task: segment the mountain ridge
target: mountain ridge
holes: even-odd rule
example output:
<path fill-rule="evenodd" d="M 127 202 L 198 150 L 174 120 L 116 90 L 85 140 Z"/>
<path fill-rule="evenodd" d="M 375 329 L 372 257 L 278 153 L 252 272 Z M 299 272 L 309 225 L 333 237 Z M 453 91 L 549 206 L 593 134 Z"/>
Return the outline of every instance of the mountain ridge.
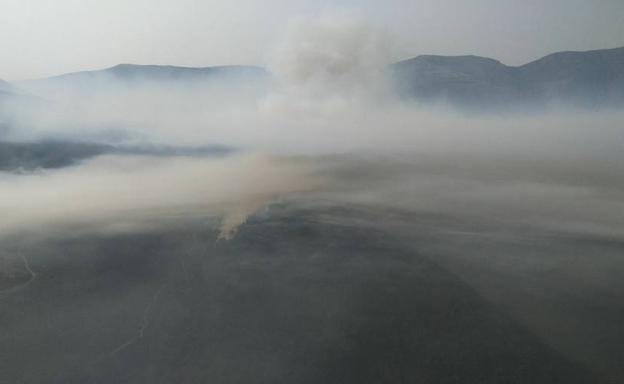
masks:
<path fill-rule="evenodd" d="M 168 88 L 172 86 L 217 86 L 221 90 L 225 91 L 232 88 L 237 89 L 241 88 L 246 89 L 252 88 L 263 89 L 270 75 L 264 68 L 252 66 L 234 65 L 229 65 L 209 67 L 185 67 L 165 65 L 119 64 L 105 69 L 65 73 L 60 75 L 20 82 L 19 86 L 33 93 L 48 96 L 53 95 L 58 91 L 65 92 L 96 93 L 102 90 L 115 90 L 131 88 L 137 86 L 154 86 Z"/>
<path fill-rule="evenodd" d="M 477 110 L 514 109 L 522 110 L 564 105 L 587 108 L 618 107 L 624 104 L 624 47 L 583 51 L 566 51 L 556 52 L 518 66 L 510 66 L 492 58 L 473 55 L 446 56 L 440 55 L 421 55 L 396 62 L 388 67 L 396 83 L 398 92 L 404 99 L 427 103 L 440 103 L 463 109 Z M 193 67 L 169 65 L 122 64 L 102 69 L 74 72 L 16 83 L 0 82 L 0 96 L 9 97 L 18 89 L 23 88 L 35 94 L 38 89 L 60 85 L 64 88 L 73 88 L 90 91 L 109 85 L 113 79 L 120 85 L 132 85 L 150 82 L 166 84 L 218 84 L 226 87 L 238 87 L 253 84 L 265 85 L 272 75 L 268 70 L 260 66 L 244 65 L 227 65 L 204 67 Z"/>
<path fill-rule="evenodd" d="M 423 55 L 400 61 L 390 66 L 402 96 L 424 102 L 440 102 L 459 107 L 475 109 L 498 107 L 534 108 L 562 104 L 592 108 L 604 106 L 614 106 L 624 104 L 624 47 L 602 50 L 557 52 L 519 66 L 510 66 L 490 58 L 470 55 L 458 56 Z"/>
<path fill-rule="evenodd" d="M 64 79 L 82 76 L 91 76 L 105 74 L 109 74 L 118 77 L 130 77 L 140 75 L 139 71 L 160 75 L 173 75 L 180 74 L 205 76 L 231 72 L 266 73 L 265 69 L 259 66 L 243 65 L 225 65 L 202 67 L 196 67 L 169 65 L 139 64 L 121 63 L 110 67 L 100 69 L 72 72 L 41 78 L 26 80 L 23 82 L 42 81 L 60 79 Z"/>

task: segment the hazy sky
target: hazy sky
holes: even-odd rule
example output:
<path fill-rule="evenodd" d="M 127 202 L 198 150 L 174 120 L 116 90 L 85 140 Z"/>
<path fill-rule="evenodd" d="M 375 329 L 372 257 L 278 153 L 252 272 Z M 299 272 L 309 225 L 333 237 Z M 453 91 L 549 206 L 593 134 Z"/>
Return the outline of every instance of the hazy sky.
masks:
<path fill-rule="evenodd" d="M 426 53 L 443 54 L 477 54 L 496 58 L 508 64 L 520 64 L 558 50 L 583 50 L 624 46 L 624 0 L 332 0 L 25 0 L 0 0 L 0 78 L 14 80 L 110 66 L 120 63 L 161 64 L 204 66 L 223 64 L 263 64 L 274 42 L 293 18 L 310 17 L 336 9 L 354 13 L 389 32 L 396 44 L 395 59 Z"/>

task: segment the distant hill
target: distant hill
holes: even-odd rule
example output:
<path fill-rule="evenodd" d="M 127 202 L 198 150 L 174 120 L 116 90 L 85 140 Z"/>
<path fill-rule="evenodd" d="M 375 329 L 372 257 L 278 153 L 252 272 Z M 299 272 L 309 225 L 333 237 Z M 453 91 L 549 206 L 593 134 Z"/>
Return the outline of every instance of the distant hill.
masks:
<path fill-rule="evenodd" d="M 456 107 L 473 110 L 495 111 L 516 110 L 532 110 L 557 106 L 592 108 L 624 107 L 624 47 L 620 48 L 579 52 L 558 52 L 521 66 L 509 66 L 490 58 L 474 56 L 445 56 L 423 55 L 396 63 L 391 66 L 391 72 L 396 80 L 399 92 L 403 97 L 426 103 L 444 103 Z M 36 95 L 53 96 L 60 91 L 97 92 L 108 87 L 132 87 L 143 84 L 170 86 L 180 85 L 217 86 L 220 92 L 250 91 L 255 94 L 266 89 L 271 77 L 270 73 L 263 68 L 252 66 L 224 66 L 197 68 L 173 66 L 121 64 L 107 69 L 72 73 L 47 78 L 20 82 L 18 86 Z M 0 97 L 10 95 L 14 87 L 0 80 Z"/>
<path fill-rule="evenodd" d="M 268 73 L 262 68 L 253 66 L 227 66 L 205 67 L 200 68 L 158 65 L 148 65 L 120 64 L 108 69 L 70 73 L 43 79 L 50 81 L 59 81 L 81 79 L 91 79 L 103 76 L 119 80 L 131 82 L 150 81 L 169 81 L 190 80 L 194 81 L 211 80 L 217 77 L 223 76 L 230 77 L 262 77 Z"/>
<path fill-rule="evenodd" d="M 624 105 L 624 47 L 621 48 L 580 52 L 565 52 L 555 53 L 527 64 L 516 67 L 505 65 L 494 59 L 474 56 L 420 56 L 393 64 L 392 70 L 402 95 L 424 102 L 443 102 L 455 106 L 478 109 L 511 108 L 537 108 L 561 104 L 591 108 L 600 107 L 612 107 Z"/>
<path fill-rule="evenodd" d="M 12 142 L 0 141 L 0 172 L 26 172 L 41 169 L 50 169 L 61 168 L 74 165 L 86 159 L 105 154 L 126 155 L 171 156 L 200 157 L 211 157 L 224 156 L 232 152 L 232 148 L 216 145 L 192 147 L 182 147 L 147 145 L 135 146 L 118 146 L 96 143 L 73 141 L 46 140 L 34 142 Z"/>
<path fill-rule="evenodd" d="M 9 96 L 13 95 L 14 93 L 14 87 L 5 81 L 4 81 L 0 79 L 0 97 Z"/>
<path fill-rule="evenodd" d="M 26 98 L 30 96 L 20 89 L 11 84 L 10 83 L 0 79 L 0 106 L 4 102 L 11 100 L 14 100 L 18 98 L 22 99 Z"/>
<path fill-rule="evenodd" d="M 120 64 L 113 67 L 101 70 L 77 72 L 40 79 L 30 80 L 20 83 L 23 87 L 35 93 L 39 90 L 60 89 L 87 90 L 85 91 L 96 90 L 106 86 L 133 86 L 146 84 L 161 85 L 203 85 L 214 84 L 228 86 L 242 86 L 263 84 L 269 77 L 268 72 L 261 67 L 249 66 L 221 66 L 197 68 L 159 65 L 148 65 Z"/>
<path fill-rule="evenodd" d="M 8 83 L 0 79 L 0 138 L 9 130 L 9 122 L 7 118 L 3 114 L 6 102 L 10 100 L 14 95 L 13 87 Z"/>
<path fill-rule="evenodd" d="M 35 106 L 40 100 L 36 97 L 5 81 L 0 80 L 0 139 L 2 139 L 11 129 L 13 122 L 13 111 L 16 105 L 19 104 L 23 106 L 29 105 L 30 106 Z"/>
<path fill-rule="evenodd" d="M 81 160 L 99 155 L 110 151 L 111 147 L 95 144 L 70 143 L 60 142 L 14 143 L 0 141 L 0 171 L 29 171 L 41 168 L 59 168 L 71 165 Z"/>

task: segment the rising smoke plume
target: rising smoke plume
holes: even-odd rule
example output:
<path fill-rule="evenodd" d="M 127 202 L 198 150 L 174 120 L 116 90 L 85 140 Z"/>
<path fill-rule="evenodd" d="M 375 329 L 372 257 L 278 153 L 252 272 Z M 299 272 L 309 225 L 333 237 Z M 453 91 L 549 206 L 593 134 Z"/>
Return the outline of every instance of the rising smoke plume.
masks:
<path fill-rule="evenodd" d="M 88 228 L 94 225 L 96 230 L 116 230 L 135 229 L 156 224 L 167 219 L 180 220 L 223 216 L 221 237 L 230 238 L 247 216 L 272 199 L 286 197 L 290 194 L 309 190 L 320 187 L 320 180 L 308 165 L 300 161 L 281 159 L 265 155 L 242 155 L 217 159 L 160 158 L 129 156 L 102 156 L 75 167 L 26 175 L 3 174 L 0 178 L 0 209 L 3 213 L 0 223 L 0 236 L 26 231 L 45 233 L 55 228 Z"/>

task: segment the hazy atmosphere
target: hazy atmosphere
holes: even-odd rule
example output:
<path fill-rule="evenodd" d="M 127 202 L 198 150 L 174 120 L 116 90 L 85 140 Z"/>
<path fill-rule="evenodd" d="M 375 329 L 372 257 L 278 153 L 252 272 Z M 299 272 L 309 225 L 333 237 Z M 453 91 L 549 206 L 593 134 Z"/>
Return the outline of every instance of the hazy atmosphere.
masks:
<path fill-rule="evenodd" d="M 601 49 L 622 46 L 624 4 L 618 0 L 552 0 L 548 1 L 478 0 L 468 2 L 457 0 L 397 0 L 381 1 L 325 0 L 321 1 L 301 0 L 235 1 L 163 0 L 103 1 L 60 0 L 52 2 L 44 0 L 3 0 L 0 6 L 0 72 L 5 80 L 18 80 L 41 77 L 82 70 L 99 69 L 122 63 L 204 66 L 231 64 L 264 65 L 271 48 L 289 23 L 299 17 L 314 17 L 326 12 L 341 12 L 360 16 L 394 37 L 393 50 L 385 60 L 389 62 L 422 54 L 460 55 L 469 54 L 494 57 L 509 65 L 523 64 L 555 51 Z"/>
<path fill-rule="evenodd" d="M 624 50 L 624 3 L 617 1 L 406 1 L 54 1 L 4 1 L 0 8 L 0 383 L 615 383 L 624 381 Z"/>

